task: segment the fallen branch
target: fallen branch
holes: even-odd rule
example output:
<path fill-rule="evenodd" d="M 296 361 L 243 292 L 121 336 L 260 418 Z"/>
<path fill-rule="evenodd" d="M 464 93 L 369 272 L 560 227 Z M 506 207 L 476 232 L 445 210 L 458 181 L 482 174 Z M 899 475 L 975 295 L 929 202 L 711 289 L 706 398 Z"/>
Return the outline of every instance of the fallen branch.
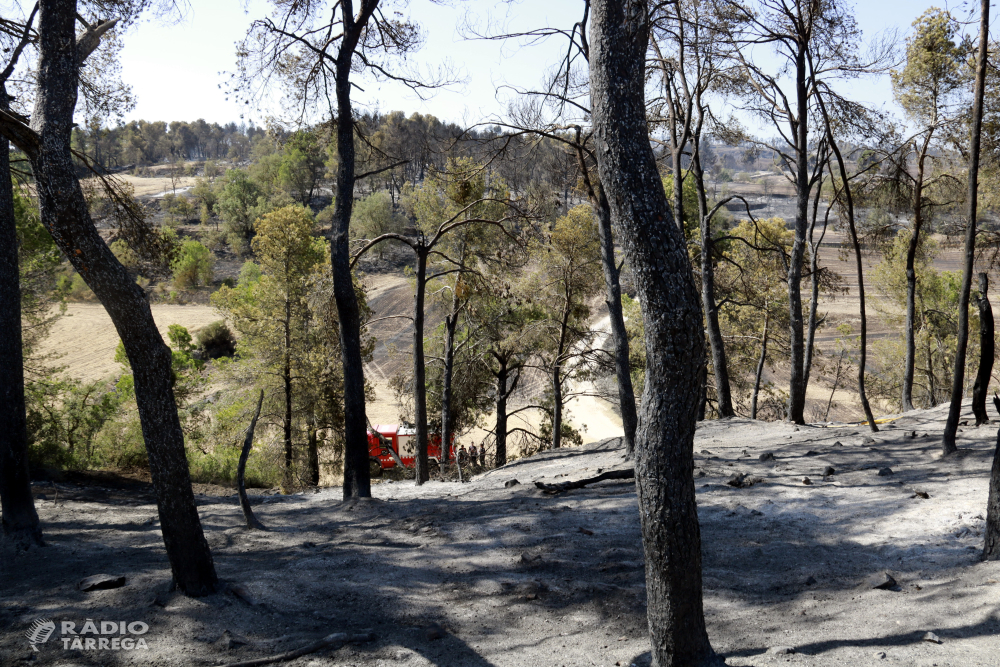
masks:
<path fill-rule="evenodd" d="M 548 494 L 553 494 L 581 488 L 591 484 L 611 479 L 634 479 L 635 475 L 634 468 L 607 471 L 591 478 L 585 478 L 580 480 L 549 484 L 535 481 L 535 486 Z"/>
<path fill-rule="evenodd" d="M 330 648 L 339 648 L 345 644 L 373 641 L 375 637 L 371 632 L 358 634 L 338 633 L 331 634 L 318 641 L 295 650 L 273 656 L 232 663 L 223 667 L 255 667 L 293 660 L 302 656 Z"/>
<path fill-rule="evenodd" d="M 245 488 L 245 469 L 249 453 L 252 447 L 254 433 L 256 424 L 261 411 L 264 391 L 261 390 L 257 406 L 246 435 L 238 464 L 237 475 L 237 487 L 240 504 L 248 529 L 267 531 L 266 527 L 254 516 Z"/>

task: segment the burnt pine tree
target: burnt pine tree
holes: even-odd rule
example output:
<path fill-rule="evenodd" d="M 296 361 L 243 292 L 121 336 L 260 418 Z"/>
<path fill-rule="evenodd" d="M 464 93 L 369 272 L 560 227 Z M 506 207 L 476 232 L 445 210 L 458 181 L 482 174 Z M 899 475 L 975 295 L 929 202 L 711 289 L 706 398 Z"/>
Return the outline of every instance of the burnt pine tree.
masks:
<path fill-rule="evenodd" d="M 994 330 L 994 318 L 990 302 L 988 298 L 988 286 L 989 282 L 987 273 L 978 273 L 979 288 L 978 303 L 980 322 L 980 360 L 973 390 L 972 408 L 976 419 L 976 426 L 988 423 L 989 419 L 986 409 L 986 396 L 994 362 L 995 349 Z"/>
<path fill-rule="evenodd" d="M 240 48 L 240 75 L 235 86 L 237 95 L 248 89 L 263 95 L 275 78 L 280 78 L 298 112 L 298 121 L 306 121 L 318 105 L 327 104 L 326 114 L 336 125 L 336 171 L 331 236 L 331 260 L 335 302 L 337 306 L 344 380 L 344 497 L 371 497 L 366 415 L 361 307 L 354 288 L 351 267 L 349 227 L 353 208 L 355 185 L 358 181 L 401 165 L 401 161 L 358 174 L 355 138 L 362 130 L 355 117 L 351 97 L 351 72 L 366 72 L 378 79 L 390 79 L 414 89 L 439 86 L 442 82 L 424 82 L 389 63 L 392 58 L 401 59 L 420 46 L 421 36 L 418 26 L 380 9 L 380 0 L 340 0 L 331 7 L 318 0 L 295 2 L 270 0 L 275 9 L 273 17 L 255 20 Z"/>
<path fill-rule="evenodd" d="M 10 165 L 10 148 L 7 139 L 0 141 L 0 374 L 4 379 L 0 386 L 0 495 L 3 534 L 21 546 L 43 543 L 39 521 L 31 493 L 28 466 L 28 444 L 25 407 L 21 304 L 18 243 Z M 29 39 L 36 9 L 33 9 L 23 28 L 22 36 L 14 49 L 8 64 L 0 75 L 0 110 L 9 114 L 11 101 L 6 85 Z"/>
<path fill-rule="evenodd" d="M 654 667 L 694 667 L 723 664 L 709 642 L 703 614 L 700 535 L 693 477 L 693 439 L 706 367 L 702 315 L 684 239 L 674 223 L 649 142 L 644 100 L 645 58 L 649 37 L 647 3 L 640 0 L 597 0 L 592 3 L 590 78 L 592 110 L 600 178 L 628 259 L 634 271 L 643 314 L 647 359 L 646 378 L 636 440 L 636 478 L 645 554 L 649 626 Z"/>
<path fill-rule="evenodd" d="M 30 127 L 9 112 L 0 111 L 0 133 L 22 150 L 29 159 L 36 182 L 41 219 L 62 252 L 104 305 L 123 343 L 134 373 L 136 399 L 158 506 L 162 532 L 176 585 L 188 595 L 197 596 L 214 592 L 217 581 L 215 569 L 194 501 L 184 444 L 174 396 L 171 352 L 158 333 L 146 295 L 112 253 L 96 230 L 76 174 L 71 152 L 71 136 L 82 60 L 98 45 L 94 33 L 108 25 L 87 29 L 78 42 L 75 29 L 78 13 L 76 0 L 41 0 L 39 4 L 38 39 L 39 54 L 34 105 Z"/>
<path fill-rule="evenodd" d="M 959 294 L 958 313 L 958 326 L 950 406 L 942 441 L 942 451 L 945 456 L 958 450 L 955 442 L 964 391 L 965 368 L 968 339 L 968 310 L 971 288 L 977 228 L 978 183 L 985 86 L 989 40 L 989 0 L 981 0 L 980 32 L 977 58 L 969 156 L 967 205 L 968 211 L 966 227 L 962 282 Z"/>

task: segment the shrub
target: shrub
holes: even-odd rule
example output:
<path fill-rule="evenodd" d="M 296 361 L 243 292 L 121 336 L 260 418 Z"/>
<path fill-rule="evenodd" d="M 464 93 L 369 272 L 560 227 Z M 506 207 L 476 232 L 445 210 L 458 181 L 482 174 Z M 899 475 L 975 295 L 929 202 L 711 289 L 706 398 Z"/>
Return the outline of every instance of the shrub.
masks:
<path fill-rule="evenodd" d="M 235 352 L 235 337 L 224 321 L 220 320 L 211 323 L 200 330 L 196 335 L 197 346 L 202 350 L 204 359 L 212 359 L 233 356 Z"/>
<path fill-rule="evenodd" d="M 177 257 L 172 265 L 175 286 L 183 289 L 195 286 L 201 283 L 206 285 L 212 282 L 214 258 L 208 248 L 197 241 L 189 240 L 183 243 Z"/>

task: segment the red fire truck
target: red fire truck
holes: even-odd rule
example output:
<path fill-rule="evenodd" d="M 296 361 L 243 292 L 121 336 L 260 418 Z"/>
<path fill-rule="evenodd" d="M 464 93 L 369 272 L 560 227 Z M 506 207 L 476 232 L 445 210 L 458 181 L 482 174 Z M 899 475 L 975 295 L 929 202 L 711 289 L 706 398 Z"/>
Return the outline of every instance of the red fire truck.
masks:
<path fill-rule="evenodd" d="M 368 435 L 371 476 L 380 476 L 383 470 L 397 467 L 397 458 L 406 468 L 415 466 L 416 448 L 416 428 L 408 425 L 376 425 L 373 433 L 370 429 Z M 428 460 L 435 464 L 439 463 L 442 452 L 440 434 L 429 434 L 428 443 Z M 455 461 L 454 441 L 452 441 L 448 460 Z M 389 447 L 393 448 L 391 453 Z"/>

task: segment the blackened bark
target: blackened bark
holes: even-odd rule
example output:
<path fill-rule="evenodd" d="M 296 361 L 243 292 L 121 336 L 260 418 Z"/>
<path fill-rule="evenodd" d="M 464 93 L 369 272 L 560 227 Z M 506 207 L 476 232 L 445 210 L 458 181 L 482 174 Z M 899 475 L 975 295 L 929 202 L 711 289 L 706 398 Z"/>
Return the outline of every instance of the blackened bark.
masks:
<path fill-rule="evenodd" d="M 823 99 L 820 95 L 818 99 L 826 127 L 830 147 L 835 157 L 842 182 L 842 194 L 844 198 L 849 230 L 855 259 L 859 299 L 860 333 L 860 348 L 858 370 L 858 379 L 859 397 L 871 432 L 878 432 L 879 430 L 874 418 L 866 392 L 867 328 L 867 319 L 862 254 L 855 221 L 853 194 L 842 154 L 833 134 L 831 122 Z"/>
<path fill-rule="evenodd" d="M 427 255 L 428 249 L 422 243 L 415 247 L 417 260 L 416 273 L 416 289 L 414 298 L 413 371 L 414 416 L 416 423 L 416 438 L 415 477 L 418 486 L 429 480 L 427 411 L 426 402 L 426 379 L 424 363 L 424 311 Z"/>
<path fill-rule="evenodd" d="M 307 443 L 307 458 L 308 480 L 310 485 L 318 488 L 320 479 L 318 443 L 318 435 L 315 425 L 312 421 L 308 426 Z"/>
<path fill-rule="evenodd" d="M 451 436 L 452 414 L 451 406 L 454 363 L 455 352 L 454 347 L 454 342 L 458 319 L 458 298 L 456 294 L 453 298 L 452 310 L 446 318 L 445 325 L 444 356 L 444 368 L 442 382 L 442 399 L 441 452 L 440 461 L 443 465 L 449 461 L 449 444 Z"/>
<path fill-rule="evenodd" d="M 557 449 L 561 447 L 561 441 L 563 417 L 563 400 L 561 371 L 564 360 L 565 349 L 569 323 L 570 311 L 572 299 L 568 292 L 565 296 L 565 302 L 562 316 L 559 340 L 551 374 L 553 398 L 552 419 L 552 448 Z"/>
<path fill-rule="evenodd" d="M 1000 429 L 998 429 L 997 444 L 994 454 L 990 478 L 983 559 L 988 560 L 1000 560 Z M 994 395 L 994 404 L 1000 414 L 1000 399 Z"/>
<path fill-rule="evenodd" d="M 764 368 L 766 361 L 768 338 L 769 333 L 768 329 L 769 325 L 769 312 L 765 311 L 765 317 L 761 343 L 761 352 L 756 369 L 755 376 L 754 386 L 751 398 L 751 406 L 750 419 L 757 419 L 758 397 Z"/>
<path fill-rule="evenodd" d="M 647 5 L 639 0 L 594 0 L 593 7 L 590 71 L 592 110 L 601 183 L 611 205 L 612 217 L 635 275 L 644 317 L 647 360 L 646 380 L 636 441 L 636 477 L 645 554 L 651 654 L 653 667 L 693 667 L 722 664 L 709 643 L 703 615 L 700 535 L 693 479 L 693 441 L 700 390 L 705 375 L 704 338 L 700 304 L 682 234 L 673 221 L 649 142 L 644 98 L 645 54 L 649 39 Z"/>
<path fill-rule="evenodd" d="M 26 423 L 18 246 L 10 168 L 9 142 L 3 137 L 0 141 L 0 376 L 4 377 L 0 385 L 0 505 L 3 533 L 18 546 L 43 545 L 41 530 L 31 491 L 28 463 L 28 441 Z M 5 84 L 0 83 L 0 108 L 9 111 L 9 99 Z"/>
<path fill-rule="evenodd" d="M 496 467 L 501 467 L 507 463 L 507 423 L 508 373 L 507 358 L 497 357 L 499 365 L 496 375 L 497 382 L 496 395 L 496 414 L 495 437 L 496 441 L 495 462 Z"/>
<path fill-rule="evenodd" d="M 808 245 L 810 256 L 810 303 L 806 329 L 805 356 L 803 376 L 807 386 L 810 378 L 814 349 L 815 336 L 818 325 L 818 306 L 820 273 L 819 260 L 819 249 L 826 232 L 828 226 L 830 207 L 828 207 L 824 218 L 823 230 L 818 241 L 814 240 L 815 227 L 818 217 L 818 209 L 822 191 L 822 182 L 821 180 L 813 200 L 813 206 L 808 231 Z"/>
<path fill-rule="evenodd" d="M 810 181 L 808 151 L 808 93 L 805 43 L 798 43 L 795 61 L 796 110 L 795 130 L 796 170 L 796 206 L 795 233 L 789 260 L 788 276 L 790 345 L 790 372 L 788 410 L 787 418 L 794 423 L 804 424 L 804 410 L 807 382 L 805 375 L 805 351 L 801 293 L 801 276 L 804 254 L 811 186 Z"/>
<path fill-rule="evenodd" d="M 700 138 L 696 132 L 694 141 L 696 150 L 692 160 L 692 171 L 695 179 L 698 198 L 701 244 L 701 295 L 712 362 L 713 373 L 716 387 L 717 409 L 719 417 L 730 417 L 735 416 L 732 400 L 727 358 L 719 321 L 717 303 L 715 298 L 714 249 L 703 171 L 701 167 L 699 151 L 700 145 Z"/>
<path fill-rule="evenodd" d="M 619 398 L 619 406 L 623 424 L 625 452 L 626 459 L 633 459 L 637 414 L 634 388 L 631 377 L 630 353 L 621 300 L 620 271 L 615 258 L 614 238 L 609 204 L 603 190 L 594 187 L 582 147 L 578 142 L 577 152 L 581 176 L 597 220 L 601 251 L 602 269 L 605 282 L 606 300 L 614 349 L 615 368 Z M 579 143 L 579 130 L 576 137 Z"/>
<path fill-rule="evenodd" d="M 283 385 L 284 395 L 284 408 L 282 426 L 284 453 L 283 493 L 291 493 L 293 484 L 292 470 L 293 460 L 292 431 L 292 420 L 293 416 L 292 405 L 291 350 L 291 301 L 286 293 L 284 308 L 285 312 L 284 327 Z"/>
<path fill-rule="evenodd" d="M 989 27 L 989 0 L 981 0 L 980 34 L 976 68 L 975 92 L 970 143 L 967 202 L 969 206 L 965 239 L 963 274 L 958 306 L 958 327 L 955 354 L 955 362 L 949 411 L 942 440 L 942 451 L 945 456 L 958 450 L 955 442 L 964 391 L 965 368 L 968 337 L 968 310 L 974 261 L 977 218 L 978 181 L 988 47 Z"/>
<path fill-rule="evenodd" d="M 343 39 L 336 59 L 337 141 L 338 164 L 332 229 L 331 258 L 335 300 L 337 306 L 344 378 L 344 401 L 345 435 L 343 495 L 345 499 L 357 497 L 371 497 L 370 474 L 368 456 L 367 421 L 365 410 L 365 389 L 361 334 L 361 314 L 352 278 L 349 242 L 349 230 L 353 207 L 356 163 L 350 77 L 354 52 L 373 12 L 378 4 L 377 0 L 363 0 L 359 16 L 355 20 L 352 0 L 341 0 L 340 5 L 343 21 Z"/>
<path fill-rule="evenodd" d="M 914 217 L 910 238 L 907 249 L 905 273 L 907 282 L 906 296 L 905 346 L 904 372 L 902 382 L 902 408 L 904 412 L 913 410 L 912 393 L 915 369 L 916 339 L 916 280 L 915 261 L 920 239 L 923 217 L 922 213 L 925 161 L 933 129 L 927 133 L 921 148 L 918 153 L 917 168 L 912 204 Z"/>
<path fill-rule="evenodd" d="M 994 320 L 991 305 L 988 298 L 988 277 L 986 273 L 979 273 L 978 277 L 979 287 L 979 296 L 978 303 L 980 319 L 980 361 L 973 391 L 972 409 L 976 418 L 976 425 L 987 424 L 989 420 L 986 410 L 986 396 L 994 362 L 995 349 L 994 328 Z"/>
<path fill-rule="evenodd" d="M 77 96 L 79 66 L 75 38 L 76 0 L 42 0 L 39 4 L 39 54 L 36 102 L 30 126 L 38 142 L 23 141 L 35 175 L 42 221 L 63 253 L 106 308 L 124 345 L 134 376 L 136 398 L 154 488 L 156 492 L 161 529 L 176 585 L 188 595 L 197 596 L 213 593 L 218 580 L 194 501 L 183 438 L 174 396 L 171 353 L 160 337 L 143 290 L 133 282 L 125 268 L 116 259 L 95 228 L 76 175 L 70 152 L 73 117 Z M 16 127 L 7 137 L 17 142 L 27 136 Z M 5 123 L 2 127 L 6 134 L 11 127 Z"/>
<path fill-rule="evenodd" d="M 252 447 L 255 429 L 262 407 L 264 391 L 261 390 L 256 408 L 245 437 L 237 467 L 237 487 L 239 500 L 246 524 L 247 529 L 254 530 L 267 530 L 265 526 L 255 517 L 246 492 L 245 483 L 245 470 L 248 457 Z"/>

